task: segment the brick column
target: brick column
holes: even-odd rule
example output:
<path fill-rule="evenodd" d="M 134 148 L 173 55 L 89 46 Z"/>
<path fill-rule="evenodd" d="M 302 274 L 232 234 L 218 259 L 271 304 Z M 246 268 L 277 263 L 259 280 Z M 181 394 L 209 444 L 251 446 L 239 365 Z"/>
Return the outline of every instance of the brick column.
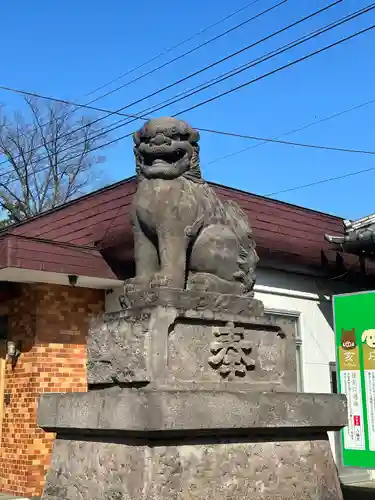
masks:
<path fill-rule="evenodd" d="M 42 284 L 22 285 L 21 296 L 11 301 L 9 305 L 9 338 L 13 340 L 22 340 L 22 353 L 14 370 L 7 364 L 5 391 L 9 398 L 9 403 L 5 405 L 0 452 L 0 491 L 26 496 L 41 495 L 45 474 L 50 462 L 50 457 L 54 435 L 46 433 L 36 426 L 36 411 L 39 394 L 46 392 L 81 392 L 87 390 L 86 375 L 86 338 L 90 318 L 104 312 L 104 292 L 99 290 Z"/>

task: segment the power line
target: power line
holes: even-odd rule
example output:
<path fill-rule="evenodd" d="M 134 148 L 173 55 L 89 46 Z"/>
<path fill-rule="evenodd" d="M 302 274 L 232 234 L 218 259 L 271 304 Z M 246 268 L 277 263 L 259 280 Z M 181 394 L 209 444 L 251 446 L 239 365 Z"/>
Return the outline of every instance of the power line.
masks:
<path fill-rule="evenodd" d="M 229 132 L 216 130 L 215 129 L 197 128 L 197 130 L 210 133 L 227 136 L 240 138 L 244 139 L 255 140 L 285 145 L 295 146 L 309 148 L 332 151 L 352 153 L 371 155 L 375 155 L 375 151 L 353 149 L 347 148 L 332 147 L 328 146 L 305 143 L 287 141 L 248 135 Z"/>
<path fill-rule="evenodd" d="M 284 69 L 286 69 L 300 62 L 301 62 L 341 44 L 345 42 L 369 31 L 375 28 L 375 25 L 371 25 L 371 26 L 362 30 L 358 31 L 353 34 L 343 38 L 318 50 L 314 51 L 303 57 L 297 59 L 291 62 L 261 76 L 254 80 L 257 81 L 273 74 Z M 254 81 L 250 81 L 226 92 L 214 97 L 213 99 L 216 99 L 226 94 L 247 86 Z M 118 138 L 112 140 L 102 146 L 97 147 L 99 148 L 112 144 L 128 137 L 132 135 L 132 132 Z M 201 102 L 196 107 L 206 104 L 206 102 Z M 190 108 L 183 111 L 177 114 L 181 114 L 190 110 Z M 212 100 L 207 100 L 210 102 Z"/>
<path fill-rule="evenodd" d="M 130 70 L 129 70 L 105 84 L 91 91 L 84 96 L 86 97 L 93 94 L 132 73 L 152 62 L 164 56 L 181 46 L 206 32 L 224 22 L 234 16 L 250 7 L 255 4 L 261 0 L 256 0 L 247 4 L 239 9 L 224 17 L 193 35 L 173 46 L 161 52 L 155 56 Z M 95 102 L 96 100 L 104 98 L 107 94 L 90 102 Z M 113 92 L 118 90 L 121 88 L 117 88 Z M 160 67 L 157 69 L 161 69 Z M 143 76 L 147 76 L 147 74 Z"/>
<path fill-rule="evenodd" d="M 223 93 L 208 100 L 200 103 L 177 114 L 181 114 L 195 108 L 203 105 L 224 95 L 245 87 L 254 82 L 264 78 L 282 70 L 290 67 L 298 63 L 308 59 L 318 54 L 328 50 L 366 32 L 367 32 L 375 28 L 375 24 L 369 27 L 354 33 L 337 41 L 296 60 L 293 61 L 261 76 L 257 78 Z M 94 151 L 103 147 L 110 145 L 130 136 L 132 132 L 96 147 L 91 150 Z M 346 152 L 355 152 L 360 153 L 362 150 L 349 150 Z M 317 147 L 317 145 L 305 145 L 305 147 Z M 364 154 L 372 154 L 371 152 L 363 151 Z M 294 143 L 293 145 L 299 145 L 303 147 L 301 143 Z M 47 167 L 39 170 L 39 172 L 46 170 Z M 322 146 L 322 149 L 326 149 L 328 146 Z M 341 148 L 332 148 L 332 150 L 338 150 Z M 262 140 L 262 138 L 255 138 L 255 140 Z M 10 181 L 7 185 L 16 181 Z M 249 136 L 246 138 L 251 138 L 254 136 Z"/>
<path fill-rule="evenodd" d="M 287 26 L 253 43 L 222 58 L 217 60 L 210 64 L 203 67 L 198 70 L 191 73 L 186 76 L 171 83 L 149 94 L 122 107 L 111 113 L 112 115 L 117 113 L 157 95 L 198 75 L 244 52 L 282 32 L 294 26 L 297 22 Z M 266 14 L 285 3 L 286 0 L 282 0 L 282 1 L 261 12 L 252 18 L 253 20 Z M 323 12 L 336 5 L 342 2 L 342 0 L 336 0 L 335 2 L 302 19 L 305 20 Z M 111 115 L 107 115 L 105 118 Z"/>
<path fill-rule="evenodd" d="M 143 114 L 129 115 L 121 111 L 128 106 L 113 111 L 95 107 L 85 104 L 81 104 L 36 93 L 8 87 L 0 86 L 0 89 L 43 99 L 59 102 L 64 104 L 71 105 L 101 112 L 108 113 L 107 116 L 95 120 L 66 133 L 60 136 L 60 139 L 70 135 L 111 115 L 116 114 L 127 117 L 132 119 L 120 125 L 107 127 L 103 129 L 103 133 L 93 137 L 91 139 L 97 138 L 98 136 L 106 134 L 133 122 L 138 119 L 149 120 L 148 116 L 142 115 L 151 108 L 147 108 L 141 112 Z M 214 62 L 213 64 L 204 67 L 194 73 L 189 75 L 183 79 L 173 83 L 168 87 L 171 87 L 214 66 L 235 56 L 242 52 L 251 48 L 313 17 L 342 2 L 342 0 L 336 0 L 335 2 L 298 20 L 271 34 L 224 58 Z M 262 58 L 258 58 L 253 61 L 254 65 L 263 62 Z M 154 106 L 150 109 L 157 111 L 167 106 L 163 106 L 157 107 Z M 169 103 L 168 105 L 175 103 L 182 99 L 181 97 Z M 40 145 L 27 152 L 30 153 L 40 148 Z M 194 91 L 187 95 L 186 98 L 198 92 Z M 165 88 L 153 93 L 153 95 L 167 89 Z M 274 50 L 267 54 L 276 55 Z M 7 163 L 6 159 L 0 165 Z M 335 23 L 329 23 L 329 27 Z M 267 11 L 263 11 L 260 15 L 265 13 Z M 121 119 L 118 123 L 124 122 Z M 228 72 L 223 75 L 228 75 Z M 214 83 L 219 83 L 220 80 Z"/>
<path fill-rule="evenodd" d="M 129 74 L 134 72 L 144 66 L 170 52 L 182 45 L 202 34 L 248 8 L 249 7 L 259 2 L 261 0 L 254 0 L 241 8 L 222 18 L 218 21 L 201 30 L 194 35 L 173 46 L 141 64 L 101 86 L 85 94 L 86 97 L 108 86 Z M 66 105 L 76 107 L 69 112 L 72 113 L 78 109 L 80 109 L 85 106 L 69 101 L 60 99 L 55 101 Z M 92 100 L 85 104 L 86 107 L 110 94 L 106 93 Z M 245 22 L 224 33 L 225 34 L 249 22 L 245 20 Z M 42 125 L 45 126 L 53 123 L 53 120 Z M 167 63 L 170 64 L 178 59 L 177 58 Z M 146 73 L 141 78 L 145 77 L 151 73 Z M 110 92 L 112 93 L 120 89 L 121 87 Z M 154 71 L 161 69 L 161 67 L 157 67 Z M 202 45 L 193 50 L 198 50 Z M 37 147 L 41 147 L 45 144 L 42 144 Z M 7 162 L 0 162 L 0 165 Z M 107 109 L 105 112 L 111 113 Z M 94 109 L 100 111 L 99 109 L 89 108 L 90 109 Z M 65 115 L 69 114 L 67 111 Z M 26 133 L 21 135 L 28 135 Z M 36 94 L 34 97 L 38 97 Z M 178 58 L 183 57 L 183 55 Z M 37 129 L 32 130 L 36 131 Z"/>
<path fill-rule="evenodd" d="M 375 8 L 375 3 L 368 7 L 363 9 L 329 24 L 297 39 L 283 46 L 255 59 L 232 70 L 223 74 L 219 77 L 215 78 L 215 83 L 210 84 L 212 80 L 208 82 L 209 84 L 205 86 L 200 85 L 198 89 L 183 97 L 185 98 L 191 96 L 199 92 L 239 74 L 263 62 L 283 53 L 316 37 L 360 16 Z M 178 102 L 182 98 L 180 98 L 168 103 L 171 104 Z M 296 23 L 296 24 L 306 19 L 304 18 Z"/>
<path fill-rule="evenodd" d="M 240 28 L 254 20 L 271 11 L 275 8 L 287 2 L 289 0 L 281 0 L 279 3 L 269 8 L 258 14 L 251 17 L 227 30 L 206 41 L 178 56 L 147 72 L 120 86 L 113 90 L 109 91 L 97 99 L 90 101 L 90 103 L 94 102 L 99 99 L 106 97 L 134 83 L 135 83 L 148 76 L 193 53 L 198 50 L 223 37 L 228 34 Z M 257 3 L 257 0 L 250 5 Z"/>
<path fill-rule="evenodd" d="M 113 111 L 109 110 L 107 115 L 90 122 L 90 126 L 98 122 L 115 114 L 121 114 L 124 110 L 145 100 L 150 98 L 183 82 L 223 62 L 254 46 L 253 44 L 246 48 L 236 52 L 232 55 L 226 57 L 212 64 L 205 66 L 199 70 L 192 73 L 183 78 L 176 81 L 156 91 L 149 94 L 142 98 L 132 102 Z M 281 0 L 281 1 L 246 20 L 246 23 L 255 20 L 268 13 L 287 2 L 287 0 Z M 343 0 L 336 0 L 333 5 L 339 4 Z M 234 28 L 230 29 L 233 30 Z"/>
<path fill-rule="evenodd" d="M 131 115 L 136 119 L 140 118 L 144 119 L 148 119 L 148 117 L 141 116 L 137 115 Z M 360 13 L 363 13 L 374 7 L 369 6 L 371 7 L 367 7 L 367 9 L 362 9 Z M 113 129 L 118 128 L 120 127 L 115 127 L 112 129 L 106 130 L 105 134 L 106 133 L 108 133 L 110 131 L 115 130 Z M 193 108 L 200 106 L 206 103 L 205 101 L 204 103 L 200 103 L 194 106 Z M 209 100 L 209 103 L 212 99 L 214 100 L 222 96 L 220 95 Z M 118 141 L 116 140 L 120 140 L 125 137 L 121 137 L 123 138 L 119 138 L 114 141 L 110 141 L 111 143 L 116 142 Z M 103 134 L 99 134 L 96 136 L 90 138 L 93 139 L 101 135 L 105 135 Z M 231 89 L 231 90 L 227 92 L 231 92 L 238 89 Z M 110 113 L 119 113 L 118 111 L 114 112 L 111 111 Z M 337 2 L 333 4 L 330 6 L 334 5 L 339 2 Z M 132 134 L 127 134 L 126 137 L 130 135 Z M 279 68 L 279 69 L 275 71 L 278 71 L 282 68 Z M 267 76 L 269 75 L 265 75 L 261 77 L 264 78 L 262 77 Z M 324 10 L 327 8 L 331 7 L 329 6 L 324 9 Z M 188 111 L 186 110 L 182 111 L 184 112 Z M 102 147 L 106 146 L 104 145 L 100 146 Z M 308 56 L 306 57 L 312 57 L 310 56 L 312 55 Z M 84 105 L 80 105 L 83 107 L 84 107 Z M 49 99 L 53 99 L 55 98 L 51 98 Z M 295 61 L 294 63 L 291 64 L 295 64 Z M 67 101 L 63 101 L 66 102 L 67 104 Z M 181 112 L 182 113 L 177 113 L 179 114 L 183 113 Z M 325 50 L 327 49 L 322 49 Z M 248 82 L 247 84 L 249 84 Z M 99 109 L 98 107 L 97 109 Z M 126 125 L 125 123 L 124 125 Z M 4 161 L 3 163 L 5 163 Z M 336 25 L 337 27 L 337 24 Z"/>
<path fill-rule="evenodd" d="M 23 90 L 17 88 L 0 85 L 0 90 L 2 90 L 18 94 L 41 99 L 55 102 L 71 106 L 75 106 L 78 108 L 83 108 L 99 112 L 105 113 L 120 114 L 127 117 L 132 118 L 138 118 L 138 115 L 132 114 L 120 113 L 116 111 L 112 111 L 105 108 L 100 108 L 88 105 L 89 104 L 82 104 L 72 101 L 50 96 L 47 96 L 39 93 Z M 89 122 L 89 124 L 93 124 L 95 122 Z M 78 129 L 74 130 L 78 132 Z"/>
<path fill-rule="evenodd" d="M 7 227 L 3 228 L 0 232 L 0 236 L 8 236 L 13 237 L 18 239 L 22 239 L 39 243 L 43 243 L 55 246 L 62 248 L 66 248 L 74 250 L 85 255 L 92 255 L 94 251 L 98 253 L 101 252 L 97 246 L 89 245 L 84 245 L 61 241 L 57 240 L 47 239 L 42 237 L 36 236 L 30 236 L 26 235 L 16 234 L 9 232 L 9 229 L 12 229 L 13 225 L 17 225 L 16 224 L 11 224 Z M 20 223 L 27 221 L 25 220 Z"/>
<path fill-rule="evenodd" d="M 294 47 L 341 25 L 357 17 L 366 13 L 375 8 L 375 3 L 368 6 L 342 18 L 336 22 L 330 23 L 324 27 L 314 31 L 310 35 L 306 35 L 282 47 L 256 59 L 247 64 L 245 69 L 242 65 L 240 71 L 252 67 Z M 313 56 L 358 35 L 367 30 L 365 30 L 340 40 L 326 47 L 294 61 L 253 79 L 248 82 L 216 96 L 177 113 L 171 116 L 178 116 L 190 110 L 217 99 L 232 92 L 256 82 L 264 78 L 289 67 L 297 63 Z M 107 129 L 105 133 L 111 132 L 128 124 L 135 120 L 131 120 Z M 197 92 L 197 90 L 183 97 L 176 99 L 168 103 L 168 106 L 181 100 Z M 121 140 L 133 134 L 131 133 L 122 136 L 114 141 Z M 153 112 L 163 109 L 165 105 L 153 109 Z M 141 114 L 139 116 L 144 119 L 149 119 Z M 140 112 L 143 113 L 149 109 L 147 109 Z M 225 73 L 224 79 L 228 78 Z M 207 88 L 211 85 L 209 85 L 203 88 Z"/>
<path fill-rule="evenodd" d="M 290 192 L 326 183 L 354 176 L 369 172 L 375 170 L 375 167 L 370 167 L 370 168 L 358 170 L 353 172 L 348 173 L 332 177 L 318 180 L 310 183 L 298 185 L 293 187 L 267 194 L 262 195 L 268 197 L 275 196 L 283 193 Z"/>
<path fill-rule="evenodd" d="M 373 99 L 334 114 L 328 116 L 322 119 L 317 120 L 305 125 L 300 127 L 281 134 L 271 138 L 274 139 L 278 139 L 306 129 L 316 125 L 330 120 L 343 115 L 349 112 L 354 111 L 361 108 L 371 104 L 375 103 L 375 99 Z M 262 141 L 254 145 L 247 147 L 224 156 L 219 157 L 205 164 L 207 165 L 205 166 L 227 159 L 236 155 L 265 144 L 267 144 L 271 141 L 262 140 Z"/>
<path fill-rule="evenodd" d="M 78 108 L 83 108 L 105 113 L 119 114 L 119 115 L 134 119 L 134 121 L 138 119 L 142 119 L 146 120 L 149 118 L 143 118 L 138 115 L 115 112 L 105 109 L 91 106 L 86 104 L 82 104 L 71 101 L 66 100 L 29 91 L 6 86 L 0 85 L 0 90 L 7 91 L 22 95 L 36 98 L 55 102 L 63 104 L 70 106 L 74 106 Z M 89 122 L 74 129 L 66 133 L 59 136 L 59 140 L 60 139 L 64 138 L 83 129 L 84 129 L 100 120 L 99 119 L 92 122 Z M 51 140 L 46 142 L 31 149 L 27 151 L 27 154 L 37 151 L 40 147 L 45 146 L 53 142 L 55 140 Z M 8 162 L 7 160 L 0 161 L 0 166 Z M 22 155 L 18 155 L 15 159 L 19 159 Z M 99 135 L 105 135 L 103 133 Z M 45 126 L 46 124 L 42 125 Z"/>
<path fill-rule="evenodd" d="M 288 1 L 289 0 L 281 0 L 279 3 L 252 17 L 219 34 L 213 38 L 182 54 L 158 67 L 151 70 L 147 73 L 136 78 L 118 88 L 108 92 L 105 94 L 92 100 L 85 104 L 82 104 L 63 99 L 56 99 L 36 93 L 23 91 L 15 88 L 13 91 L 20 94 L 41 99 L 46 99 L 66 105 L 76 108 L 71 111 L 71 114 L 78 109 L 84 108 L 100 112 L 107 113 L 106 115 L 96 119 L 74 130 L 69 132 L 59 138 L 61 138 L 71 134 L 96 123 L 122 111 L 125 107 L 115 111 L 99 108 L 89 105 L 91 104 L 141 79 L 177 61 L 216 40 L 243 26 L 248 23 Z M 11 87 L 0 86 L 0 89 L 10 91 Z M 137 119 L 137 115 L 128 115 L 124 113 L 122 115 Z M 43 143 L 33 148 L 36 150 L 46 145 Z M 254 0 L 249 6 L 261 1 L 259 0 Z M 247 7 L 245 7 L 235 12 L 237 13 Z M 52 122 L 50 121 L 43 125 L 44 126 Z M 5 161 L 0 163 L 0 165 L 7 162 Z"/>
<path fill-rule="evenodd" d="M 298 63 L 308 59 L 316 55 L 332 48 L 338 45 L 355 37 L 365 33 L 375 28 L 375 25 L 371 25 L 371 26 L 333 43 L 316 51 L 312 52 L 307 55 L 300 58 L 258 77 L 219 94 L 215 96 L 183 110 L 179 114 L 185 113 L 212 102 L 222 97 L 242 89 L 256 81 L 258 81 L 278 72 L 288 68 Z"/>
<path fill-rule="evenodd" d="M 180 101 L 206 89 L 242 72 L 283 52 L 287 49 L 291 48 L 311 38 L 323 29 L 327 30 L 334 25 L 334 27 L 363 13 L 368 11 L 362 8 L 361 10 L 351 15 L 346 16 L 337 22 L 330 23 L 325 27 L 314 31 L 310 34 L 310 38 L 306 39 L 307 35 L 300 38 L 268 53 L 249 62 L 214 78 L 191 89 L 183 92 L 151 107 L 143 109 L 137 116 L 141 119 L 149 119 L 143 113 L 153 112 L 158 111 L 170 105 Z M 171 86 L 177 85 L 179 83 L 222 62 L 227 59 L 233 57 L 243 50 L 247 50 L 309 19 L 340 3 L 342 0 L 337 1 L 309 15 L 304 17 L 265 37 L 230 55 L 223 59 L 217 61 L 208 67 L 205 67 L 181 80 L 174 82 Z M 119 120 L 107 128 L 107 133 L 115 130 L 133 122 L 134 120 L 127 121 L 125 120 Z M 167 89 L 167 86 L 155 92 L 153 95 Z M 114 114 L 122 114 L 118 110 Z M 151 97 L 150 93 L 145 99 Z"/>

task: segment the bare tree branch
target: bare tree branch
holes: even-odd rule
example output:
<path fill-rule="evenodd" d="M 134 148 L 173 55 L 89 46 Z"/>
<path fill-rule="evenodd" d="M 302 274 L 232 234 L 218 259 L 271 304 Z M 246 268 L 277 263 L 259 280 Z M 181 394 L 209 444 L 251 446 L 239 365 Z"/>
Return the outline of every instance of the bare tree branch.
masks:
<path fill-rule="evenodd" d="M 92 150 L 105 143 L 107 136 L 95 137 L 100 129 L 90 123 L 94 117 L 79 116 L 79 111 L 72 112 L 68 106 L 27 97 L 25 101 L 26 107 L 24 114 L 16 113 L 11 119 L 5 115 L 4 109 L 0 106 L 0 159 L 3 163 L 0 167 L 0 210 L 3 209 L 5 217 L 9 223 L 20 221 L 64 203 L 86 192 L 91 188 L 92 173 L 102 158 L 95 157 Z"/>

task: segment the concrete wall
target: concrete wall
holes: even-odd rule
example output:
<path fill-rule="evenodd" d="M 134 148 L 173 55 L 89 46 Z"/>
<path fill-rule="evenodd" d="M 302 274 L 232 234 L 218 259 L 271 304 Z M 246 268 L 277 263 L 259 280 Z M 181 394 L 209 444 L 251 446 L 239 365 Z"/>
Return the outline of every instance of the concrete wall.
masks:
<path fill-rule="evenodd" d="M 263 301 L 266 310 L 274 310 L 281 313 L 288 313 L 298 316 L 299 320 L 298 330 L 302 343 L 302 366 L 303 388 L 305 392 L 320 392 L 327 393 L 331 392 L 330 370 L 329 366 L 330 362 L 335 362 L 335 344 L 331 298 L 335 294 L 346 293 L 354 290 L 342 283 L 273 270 L 260 269 L 257 274 L 256 297 Z"/>

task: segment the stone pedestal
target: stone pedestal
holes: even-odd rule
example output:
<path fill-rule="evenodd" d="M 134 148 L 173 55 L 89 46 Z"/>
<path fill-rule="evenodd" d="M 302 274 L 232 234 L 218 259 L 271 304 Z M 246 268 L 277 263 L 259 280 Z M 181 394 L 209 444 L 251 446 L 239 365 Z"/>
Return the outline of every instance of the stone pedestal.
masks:
<path fill-rule="evenodd" d="M 283 331 L 282 326 L 264 321 L 262 303 L 250 298 L 161 289 L 133 295 L 125 300 L 129 309 L 105 317 L 104 321 L 93 326 L 88 341 L 88 368 L 89 392 L 72 394 L 43 394 L 39 406 L 39 426 L 57 433 L 52 462 L 43 496 L 44 500 L 153 499 L 172 498 L 177 500 L 237 499 L 283 499 L 342 500 L 340 486 L 326 431 L 337 430 L 346 424 L 346 399 L 340 395 L 295 393 L 295 341 Z"/>

